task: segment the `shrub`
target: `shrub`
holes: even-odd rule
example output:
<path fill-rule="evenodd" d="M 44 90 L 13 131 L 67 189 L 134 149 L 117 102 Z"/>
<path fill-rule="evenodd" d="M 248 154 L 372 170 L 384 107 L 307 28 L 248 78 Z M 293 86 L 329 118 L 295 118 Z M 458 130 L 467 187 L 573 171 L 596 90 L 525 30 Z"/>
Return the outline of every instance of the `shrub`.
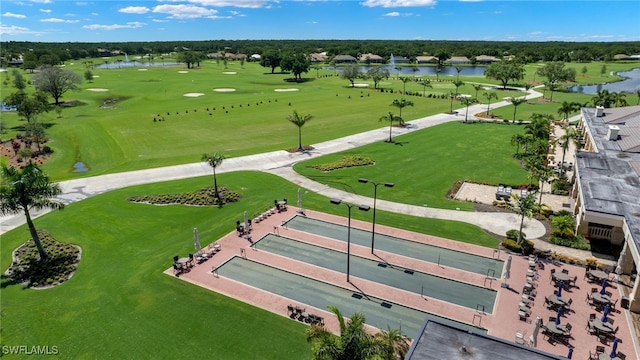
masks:
<path fill-rule="evenodd" d="M 516 241 L 518 240 L 518 235 L 519 231 L 515 229 L 511 229 L 506 232 L 506 236 L 507 238 L 508 239 Z M 526 235 L 524 232 L 520 232 L 522 241 L 523 240 L 526 239 Z"/>
<path fill-rule="evenodd" d="M 552 185 L 552 193 L 555 195 L 567 195 L 570 188 L 570 184 L 567 178 L 566 177 L 562 177 L 555 180 Z"/>
<path fill-rule="evenodd" d="M 531 254 L 533 251 L 533 242 L 527 240 L 523 241 L 519 244 L 517 244 L 517 242 L 513 240 L 507 239 L 502 242 L 502 246 L 512 251 L 517 253 L 521 253 L 525 255 Z"/>

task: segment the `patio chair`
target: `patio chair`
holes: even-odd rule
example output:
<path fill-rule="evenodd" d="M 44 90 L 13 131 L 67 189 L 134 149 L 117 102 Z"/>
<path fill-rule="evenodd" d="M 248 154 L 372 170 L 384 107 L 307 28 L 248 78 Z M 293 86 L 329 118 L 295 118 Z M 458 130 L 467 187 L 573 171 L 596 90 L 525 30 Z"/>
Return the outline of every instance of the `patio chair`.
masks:
<path fill-rule="evenodd" d="M 179 258 L 179 256 L 177 255 L 173 257 L 174 263 L 178 262 Z"/>
<path fill-rule="evenodd" d="M 562 269 L 561 272 L 565 274 L 568 274 L 569 273 L 568 269 Z"/>
<path fill-rule="evenodd" d="M 593 293 L 598 292 L 598 288 L 594 287 L 591 288 L 591 293 Z"/>
<path fill-rule="evenodd" d="M 288 315 L 292 315 L 295 311 L 293 305 L 290 304 L 288 305 L 287 306 Z"/>
<path fill-rule="evenodd" d="M 565 335 L 565 336 L 569 336 L 571 335 L 572 325 L 573 324 L 567 323 L 565 327 L 566 330 Z"/>
<path fill-rule="evenodd" d="M 177 275 L 181 273 L 182 271 L 182 269 L 177 265 L 179 264 L 175 263 L 173 265 L 174 275 Z"/>
<path fill-rule="evenodd" d="M 587 292 L 585 301 L 586 303 L 590 303 L 591 299 L 591 293 Z"/>
<path fill-rule="evenodd" d="M 609 317 L 608 316 L 607 321 L 610 325 L 613 325 L 615 320 L 613 318 Z"/>
<path fill-rule="evenodd" d="M 610 306 L 612 310 L 615 310 L 616 309 L 616 305 L 618 301 L 618 300 L 617 298 L 614 302 L 610 303 Z"/>
<path fill-rule="evenodd" d="M 626 354 L 623 353 L 619 351 L 617 351 L 617 357 L 621 360 L 626 360 Z"/>
<path fill-rule="evenodd" d="M 596 355 L 597 355 L 601 354 L 605 352 L 605 347 L 600 345 L 597 345 L 596 348 Z"/>
<path fill-rule="evenodd" d="M 587 324 L 588 325 L 584 328 L 589 331 L 587 332 L 591 335 L 595 334 L 595 328 L 594 328 L 592 320 L 588 320 Z"/>
<path fill-rule="evenodd" d="M 194 262 L 194 255 L 191 253 L 189 253 L 189 260 L 188 262 L 191 267 L 195 265 Z"/>

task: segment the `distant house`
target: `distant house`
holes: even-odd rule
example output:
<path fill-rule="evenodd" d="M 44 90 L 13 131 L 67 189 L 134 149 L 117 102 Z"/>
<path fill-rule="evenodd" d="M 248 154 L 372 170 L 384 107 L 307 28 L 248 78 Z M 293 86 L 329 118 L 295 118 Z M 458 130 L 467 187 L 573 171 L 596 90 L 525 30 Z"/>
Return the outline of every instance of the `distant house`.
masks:
<path fill-rule="evenodd" d="M 416 59 L 416 63 L 421 64 L 431 64 L 429 63 L 437 64 L 439 59 L 437 57 L 433 56 L 417 56 Z"/>
<path fill-rule="evenodd" d="M 225 56 L 225 54 L 221 52 L 213 52 L 215 53 L 210 53 L 205 56 L 210 59 L 223 59 Z"/>
<path fill-rule="evenodd" d="M 480 56 L 476 56 L 476 63 L 487 64 L 500 61 L 502 60 L 494 56 L 482 55 L 478 55 Z"/>
<path fill-rule="evenodd" d="M 617 54 L 612 58 L 615 60 L 628 60 L 632 58 L 629 55 L 625 54 Z"/>
<path fill-rule="evenodd" d="M 401 64 L 406 64 L 410 63 L 410 60 L 407 58 L 403 56 L 394 56 L 390 58 L 390 63 Z"/>
<path fill-rule="evenodd" d="M 324 53 L 313 53 L 309 54 L 310 61 L 313 63 L 322 63 L 326 62 L 327 56 L 326 52 L 322 52 Z"/>
<path fill-rule="evenodd" d="M 10 66 L 20 66 L 24 64 L 23 56 L 21 55 L 16 56 L 18 57 L 14 57 L 7 60 L 5 58 L 5 60 L 9 67 Z"/>
<path fill-rule="evenodd" d="M 259 54 L 252 54 L 249 59 L 251 61 L 260 61 L 261 59 L 261 55 Z"/>
<path fill-rule="evenodd" d="M 356 63 L 357 61 L 358 60 L 354 57 L 350 55 L 337 55 L 333 58 L 333 62 L 336 64 L 352 63 Z"/>
<path fill-rule="evenodd" d="M 472 62 L 465 56 L 453 56 L 448 60 L 449 64 L 468 64 Z"/>
<path fill-rule="evenodd" d="M 237 54 L 229 53 L 225 53 L 226 57 L 230 60 L 233 60 L 240 61 L 244 59 L 245 60 L 247 59 L 247 55 L 245 54 L 240 54 L 242 53 Z"/>
<path fill-rule="evenodd" d="M 385 61 L 384 60 L 380 55 L 368 53 L 369 54 L 361 54 L 358 60 L 361 62 L 368 63 L 382 63 Z"/>

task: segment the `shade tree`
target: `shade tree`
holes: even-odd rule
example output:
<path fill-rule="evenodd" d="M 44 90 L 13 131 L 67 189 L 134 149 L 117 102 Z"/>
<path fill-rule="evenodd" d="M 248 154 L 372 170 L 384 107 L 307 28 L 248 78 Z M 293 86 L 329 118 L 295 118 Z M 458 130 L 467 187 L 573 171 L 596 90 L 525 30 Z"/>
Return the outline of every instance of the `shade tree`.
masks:
<path fill-rule="evenodd" d="M 69 70 L 66 70 L 48 65 L 44 65 L 38 68 L 39 71 L 33 75 L 32 80 L 38 90 L 51 95 L 54 100 L 56 105 L 58 105 L 61 97 L 67 92 L 72 90 L 75 91 L 80 91 L 79 85 L 83 82 L 81 76 L 74 72 Z"/>
<path fill-rule="evenodd" d="M 525 71 L 524 66 L 514 62 L 502 61 L 499 62 L 495 62 L 491 64 L 486 68 L 485 73 L 486 77 L 500 81 L 500 82 L 505 90 L 510 81 L 516 81 L 524 79 Z"/>

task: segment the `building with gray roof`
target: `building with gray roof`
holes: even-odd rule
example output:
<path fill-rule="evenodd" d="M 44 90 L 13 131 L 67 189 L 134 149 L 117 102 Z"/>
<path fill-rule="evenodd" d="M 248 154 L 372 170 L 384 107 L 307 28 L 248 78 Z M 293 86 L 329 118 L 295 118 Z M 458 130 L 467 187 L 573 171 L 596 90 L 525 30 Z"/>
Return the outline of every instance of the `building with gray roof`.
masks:
<path fill-rule="evenodd" d="M 582 116 L 579 126 L 584 144 L 583 150 L 576 153 L 575 178 L 572 194 L 572 208 L 576 215 L 577 233 L 589 238 L 591 242 L 600 241 L 622 249 L 615 272 L 632 275 L 636 274 L 640 258 L 640 106 L 625 107 L 606 109 L 602 107 L 581 109 Z M 635 277 L 634 287 L 629 296 L 629 310 L 640 313 L 639 278 Z"/>

